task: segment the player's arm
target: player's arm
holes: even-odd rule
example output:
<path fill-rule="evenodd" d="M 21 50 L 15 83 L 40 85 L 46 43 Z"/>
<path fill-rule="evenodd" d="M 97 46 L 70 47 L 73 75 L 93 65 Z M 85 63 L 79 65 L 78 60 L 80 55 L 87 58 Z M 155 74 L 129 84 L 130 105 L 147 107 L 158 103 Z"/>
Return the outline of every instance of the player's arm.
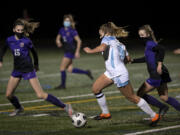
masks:
<path fill-rule="evenodd" d="M 131 63 L 145 63 L 146 62 L 145 57 L 146 56 L 134 59 L 131 59 Z"/>
<path fill-rule="evenodd" d="M 39 69 L 39 64 L 38 55 L 36 50 L 34 46 L 30 49 L 33 56 L 34 63 L 34 67 L 37 72 Z"/>
<path fill-rule="evenodd" d="M 165 50 L 163 46 L 159 45 L 158 45 L 154 47 L 153 46 L 152 50 L 157 53 L 157 63 L 158 61 L 157 72 L 160 74 L 162 74 L 162 67 L 165 54 Z"/>
<path fill-rule="evenodd" d="M 59 33 L 56 37 L 56 43 L 57 47 L 60 47 L 58 48 L 62 47 L 61 39 L 61 35 Z"/>
<path fill-rule="evenodd" d="M 3 57 L 4 56 L 6 52 L 8 47 L 6 46 L 8 45 L 3 45 L 0 49 L 0 67 L 2 67 Z"/>
<path fill-rule="evenodd" d="M 85 47 L 84 50 L 86 53 L 95 53 L 102 52 L 106 50 L 107 46 L 106 44 L 102 44 L 93 49 L 88 48 L 90 47 Z"/>
<path fill-rule="evenodd" d="M 77 34 L 74 38 L 77 43 L 77 49 L 76 47 L 75 57 L 78 58 L 80 57 L 80 50 L 82 42 L 79 36 Z"/>

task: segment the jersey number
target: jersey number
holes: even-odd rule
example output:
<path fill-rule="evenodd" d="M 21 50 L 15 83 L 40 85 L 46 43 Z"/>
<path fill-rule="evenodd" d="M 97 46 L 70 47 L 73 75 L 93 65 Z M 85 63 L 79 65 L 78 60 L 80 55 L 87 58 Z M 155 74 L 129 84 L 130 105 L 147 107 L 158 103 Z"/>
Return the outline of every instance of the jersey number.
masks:
<path fill-rule="evenodd" d="M 14 49 L 14 55 L 16 56 L 20 56 L 20 49 Z"/>

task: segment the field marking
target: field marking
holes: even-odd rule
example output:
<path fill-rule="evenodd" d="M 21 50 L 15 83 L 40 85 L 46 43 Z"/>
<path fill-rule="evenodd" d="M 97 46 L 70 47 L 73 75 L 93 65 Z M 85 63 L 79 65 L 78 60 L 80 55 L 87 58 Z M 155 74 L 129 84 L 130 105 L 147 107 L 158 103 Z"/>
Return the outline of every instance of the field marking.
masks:
<path fill-rule="evenodd" d="M 96 98 L 92 98 L 94 99 L 79 100 L 75 101 L 66 102 L 66 104 L 74 104 L 85 103 L 92 102 L 96 101 Z M 27 107 L 23 109 L 27 111 L 28 110 L 29 110 L 41 108 L 50 107 L 56 106 L 52 104 L 47 104 L 49 105 L 43 105 L 37 106 Z M 113 97 L 108 97 L 106 98 L 107 100 L 118 99 L 124 98 L 124 96 L 111 96 Z M 14 110 L 12 109 L 7 109 L 9 110 L 4 110 L 0 111 L 0 113 L 5 112 L 10 112 Z"/>
<path fill-rule="evenodd" d="M 57 97 L 57 98 L 62 100 L 63 99 L 71 99 L 76 98 L 91 97 L 95 95 L 91 93 L 87 94 L 85 94 L 72 96 L 62 97 Z M 37 100 L 23 101 L 19 102 L 22 104 L 33 103 L 42 102 L 45 100 L 41 99 L 37 99 Z M 113 94 L 120 93 L 119 91 L 110 91 L 108 92 L 104 92 L 104 94 L 109 95 Z M 9 103 L 4 103 L 6 104 L 0 104 L 0 107 L 6 106 L 10 106 L 13 104 Z M 175 92 L 180 88 L 175 88 L 177 89 L 171 89 L 168 91 L 171 92 L 171 90 L 173 90 L 173 92 Z M 172 86 L 180 86 L 180 84 L 172 84 Z M 152 94 L 156 93 L 156 91 L 150 93 L 152 93 Z M 133 90 L 137 91 L 137 88 L 136 88 Z"/>
<path fill-rule="evenodd" d="M 180 128 L 180 125 L 175 125 L 177 126 L 171 126 L 163 128 L 155 129 L 142 131 L 133 133 L 123 134 L 126 135 L 138 135 L 143 134 L 156 132 L 163 131 L 171 129 Z"/>
<path fill-rule="evenodd" d="M 45 116 L 49 116 L 49 114 L 36 114 L 31 116 L 36 117 L 40 117 Z"/>
<path fill-rule="evenodd" d="M 80 100 L 75 101 L 65 102 L 68 104 L 74 104 L 85 103 L 92 102 L 96 101 L 96 98 L 92 98 L 94 99 L 90 99 Z M 56 106 L 52 104 L 47 104 L 49 105 L 43 105 L 37 106 L 27 107 L 23 109 L 26 110 L 26 111 L 40 108 L 51 107 Z M 105 98 L 108 100 L 119 99 L 126 98 L 123 96 L 113 96 Z M 12 109 L 8 109 L 6 110 L 1 110 L 0 113 L 6 112 L 10 112 L 14 110 Z M 171 89 L 170 93 L 171 92 L 174 92 L 179 91 L 179 88 L 175 89 Z M 152 92 L 152 94 L 155 94 L 157 92 Z"/>

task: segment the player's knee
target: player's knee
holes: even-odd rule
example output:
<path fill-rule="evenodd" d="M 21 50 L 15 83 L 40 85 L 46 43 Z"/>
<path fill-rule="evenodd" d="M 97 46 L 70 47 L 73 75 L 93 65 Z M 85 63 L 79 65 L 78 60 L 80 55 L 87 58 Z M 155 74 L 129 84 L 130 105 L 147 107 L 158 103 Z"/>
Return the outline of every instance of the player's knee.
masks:
<path fill-rule="evenodd" d="M 165 102 L 168 100 L 168 96 L 164 95 L 162 95 L 161 94 L 160 99 Z"/>

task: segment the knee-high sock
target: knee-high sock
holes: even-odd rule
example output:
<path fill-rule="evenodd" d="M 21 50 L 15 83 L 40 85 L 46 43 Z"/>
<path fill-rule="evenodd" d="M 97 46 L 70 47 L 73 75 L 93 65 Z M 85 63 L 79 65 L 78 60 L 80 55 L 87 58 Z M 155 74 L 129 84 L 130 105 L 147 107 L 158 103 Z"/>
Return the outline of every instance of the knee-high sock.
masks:
<path fill-rule="evenodd" d="M 66 71 L 61 71 L 61 86 L 64 86 L 65 88 L 66 82 Z"/>
<path fill-rule="evenodd" d="M 47 101 L 59 107 L 64 108 L 66 105 L 61 101 L 54 96 L 50 94 L 48 94 L 48 96 L 46 100 Z"/>
<path fill-rule="evenodd" d="M 16 109 L 22 108 L 21 107 L 21 106 L 17 97 L 15 96 L 14 96 L 10 99 L 9 100 Z"/>
<path fill-rule="evenodd" d="M 83 74 L 88 74 L 88 72 L 84 70 L 76 68 L 73 68 L 72 73 Z"/>
<path fill-rule="evenodd" d="M 152 96 L 147 94 L 144 94 L 143 98 L 145 99 L 147 103 L 152 105 L 153 106 L 160 108 L 160 109 L 164 107 L 165 105 Z"/>
<path fill-rule="evenodd" d="M 150 115 L 151 118 L 155 117 L 156 113 L 153 111 L 145 100 L 141 98 L 138 104 L 136 105 L 142 109 L 140 110 L 142 110 L 149 115 Z"/>
<path fill-rule="evenodd" d="M 104 94 L 100 92 L 101 93 L 95 94 L 95 95 L 97 99 L 97 101 L 101 109 L 103 114 L 108 114 L 109 112 L 106 102 L 106 98 Z"/>
<path fill-rule="evenodd" d="M 165 102 L 172 106 L 177 110 L 180 111 L 180 104 L 175 98 L 169 97 L 168 96 L 168 100 Z"/>

